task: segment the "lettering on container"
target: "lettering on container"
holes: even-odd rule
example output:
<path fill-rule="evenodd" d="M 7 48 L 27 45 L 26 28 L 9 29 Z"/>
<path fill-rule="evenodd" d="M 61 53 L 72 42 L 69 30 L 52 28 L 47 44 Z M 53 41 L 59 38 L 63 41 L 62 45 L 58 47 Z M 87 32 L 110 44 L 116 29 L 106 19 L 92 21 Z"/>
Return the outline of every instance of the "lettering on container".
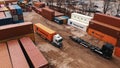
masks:
<path fill-rule="evenodd" d="M 101 38 L 105 37 L 104 36 L 95 32 L 92 32 L 92 34 L 94 34 L 100 37 Z"/>

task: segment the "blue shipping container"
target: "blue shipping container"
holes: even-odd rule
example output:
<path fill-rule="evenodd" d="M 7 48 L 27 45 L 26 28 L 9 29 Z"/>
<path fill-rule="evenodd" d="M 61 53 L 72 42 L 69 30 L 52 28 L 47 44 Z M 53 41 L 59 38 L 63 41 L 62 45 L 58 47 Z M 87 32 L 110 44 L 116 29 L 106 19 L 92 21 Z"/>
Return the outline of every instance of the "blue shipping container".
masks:
<path fill-rule="evenodd" d="M 58 17 L 54 17 L 54 21 L 59 24 L 61 24 L 65 23 L 66 24 L 68 19 L 70 18 L 67 16 L 60 16 Z"/>
<path fill-rule="evenodd" d="M 24 14 L 23 13 L 23 12 L 20 6 L 16 5 L 13 5 L 13 6 L 16 10 L 18 15 Z"/>

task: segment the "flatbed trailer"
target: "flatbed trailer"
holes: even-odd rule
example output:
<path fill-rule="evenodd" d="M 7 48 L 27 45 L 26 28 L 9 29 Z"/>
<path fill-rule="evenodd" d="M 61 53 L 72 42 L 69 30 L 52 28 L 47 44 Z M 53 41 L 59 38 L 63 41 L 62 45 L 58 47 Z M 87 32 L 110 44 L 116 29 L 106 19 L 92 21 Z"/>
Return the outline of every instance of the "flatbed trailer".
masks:
<path fill-rule="evenodd" d="M 91 51 L 95 52 L 108 59 L 112 58 L 112 54 L 114 49 L 114 46 L 108 43 L 103 44 L 103 46 L 101 48 L 97 46 L 93 45 L 90 43 L 86 41 L 81 38 L 74 36 L 68 36 L 75 42 L 76 42 L 81 45 L 85 47 L 90 49 Z"/>

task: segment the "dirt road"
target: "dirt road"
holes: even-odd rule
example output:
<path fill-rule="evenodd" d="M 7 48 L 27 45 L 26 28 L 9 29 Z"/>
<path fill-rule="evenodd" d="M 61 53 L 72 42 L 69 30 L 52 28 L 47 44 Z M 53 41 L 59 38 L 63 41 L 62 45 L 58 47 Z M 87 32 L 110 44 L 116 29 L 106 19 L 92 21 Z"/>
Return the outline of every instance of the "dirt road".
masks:
<path fill-rule="evenodd" d="M 46 19 L 39 15 L 34 12 L 29 12 L 31 13 L 24 13 L 25 22 L 26 21 L 30 21 L 34 23 L 41 23 L 46 26 L 56 31 L 62 36 L 64 40 L 63 41 L 63 48 L 61 49 L 59 49 L 53 46 L 45 40 L 41 38 L 38 34 L 35 34 L 36 44 L 39 49 L 44 55 L 47 59 L 52 67 L 53 68 L 120 68 L 120 59 L 114 56 L 113 55 L 113 59 L 109 60 L 106 59 L 102 57 L 97 54 L 94 53 L 88 49 L 76 43 L 71 40 L 70 40 L 68 36 L 72 35 L 76 35 L 81 37 L 85 37 L 87 39 L 86 37 L 88 37 L 86 33 L 81 31 L 81 30 L 74 28 L 70 26 L 63 24 L 65 25 L 60 25 L 55 23 L 51 21 L 46 20 Z M 97 44 L 98 42 L 98 41 L 97 42 L 95 38 L 94 40 L 95 42 L 93 43 Z M 99 43 L 103 43 L 101 42 L 99 42 Z"/>

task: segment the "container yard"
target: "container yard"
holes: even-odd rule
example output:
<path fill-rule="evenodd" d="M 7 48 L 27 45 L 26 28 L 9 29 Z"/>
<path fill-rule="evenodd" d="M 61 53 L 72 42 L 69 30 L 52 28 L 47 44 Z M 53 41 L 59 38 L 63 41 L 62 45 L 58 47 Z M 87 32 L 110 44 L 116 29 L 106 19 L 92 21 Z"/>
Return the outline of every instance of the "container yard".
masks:
<path fill-rule="evenodd" d="M 3 0 L 5 1 L 0 1 L 0 57 L 1 59 L 0 64 L 0 68 L 120 68 L 120 42 L 119 38 L 120 32 L 120 18 L 118 17 L 113 16 L 103 12 L 92 12 L 87 10 L 83 10 L 77 9 L 81 6 L 80 1 L 75 0 L 75 1 L 69 0 L 71 1 L 56 1 L 58 0 L 53 1 L 49 0 L 49 1 L 44 0 L 36 1 L 32 1 L 24 0 L 26 1 L 19 0 L 21 1 L 11 0 Z M 86 1 L 85 4 L 93 2 Z M 90 5 L 92 9 L 92 6 Z"/>

